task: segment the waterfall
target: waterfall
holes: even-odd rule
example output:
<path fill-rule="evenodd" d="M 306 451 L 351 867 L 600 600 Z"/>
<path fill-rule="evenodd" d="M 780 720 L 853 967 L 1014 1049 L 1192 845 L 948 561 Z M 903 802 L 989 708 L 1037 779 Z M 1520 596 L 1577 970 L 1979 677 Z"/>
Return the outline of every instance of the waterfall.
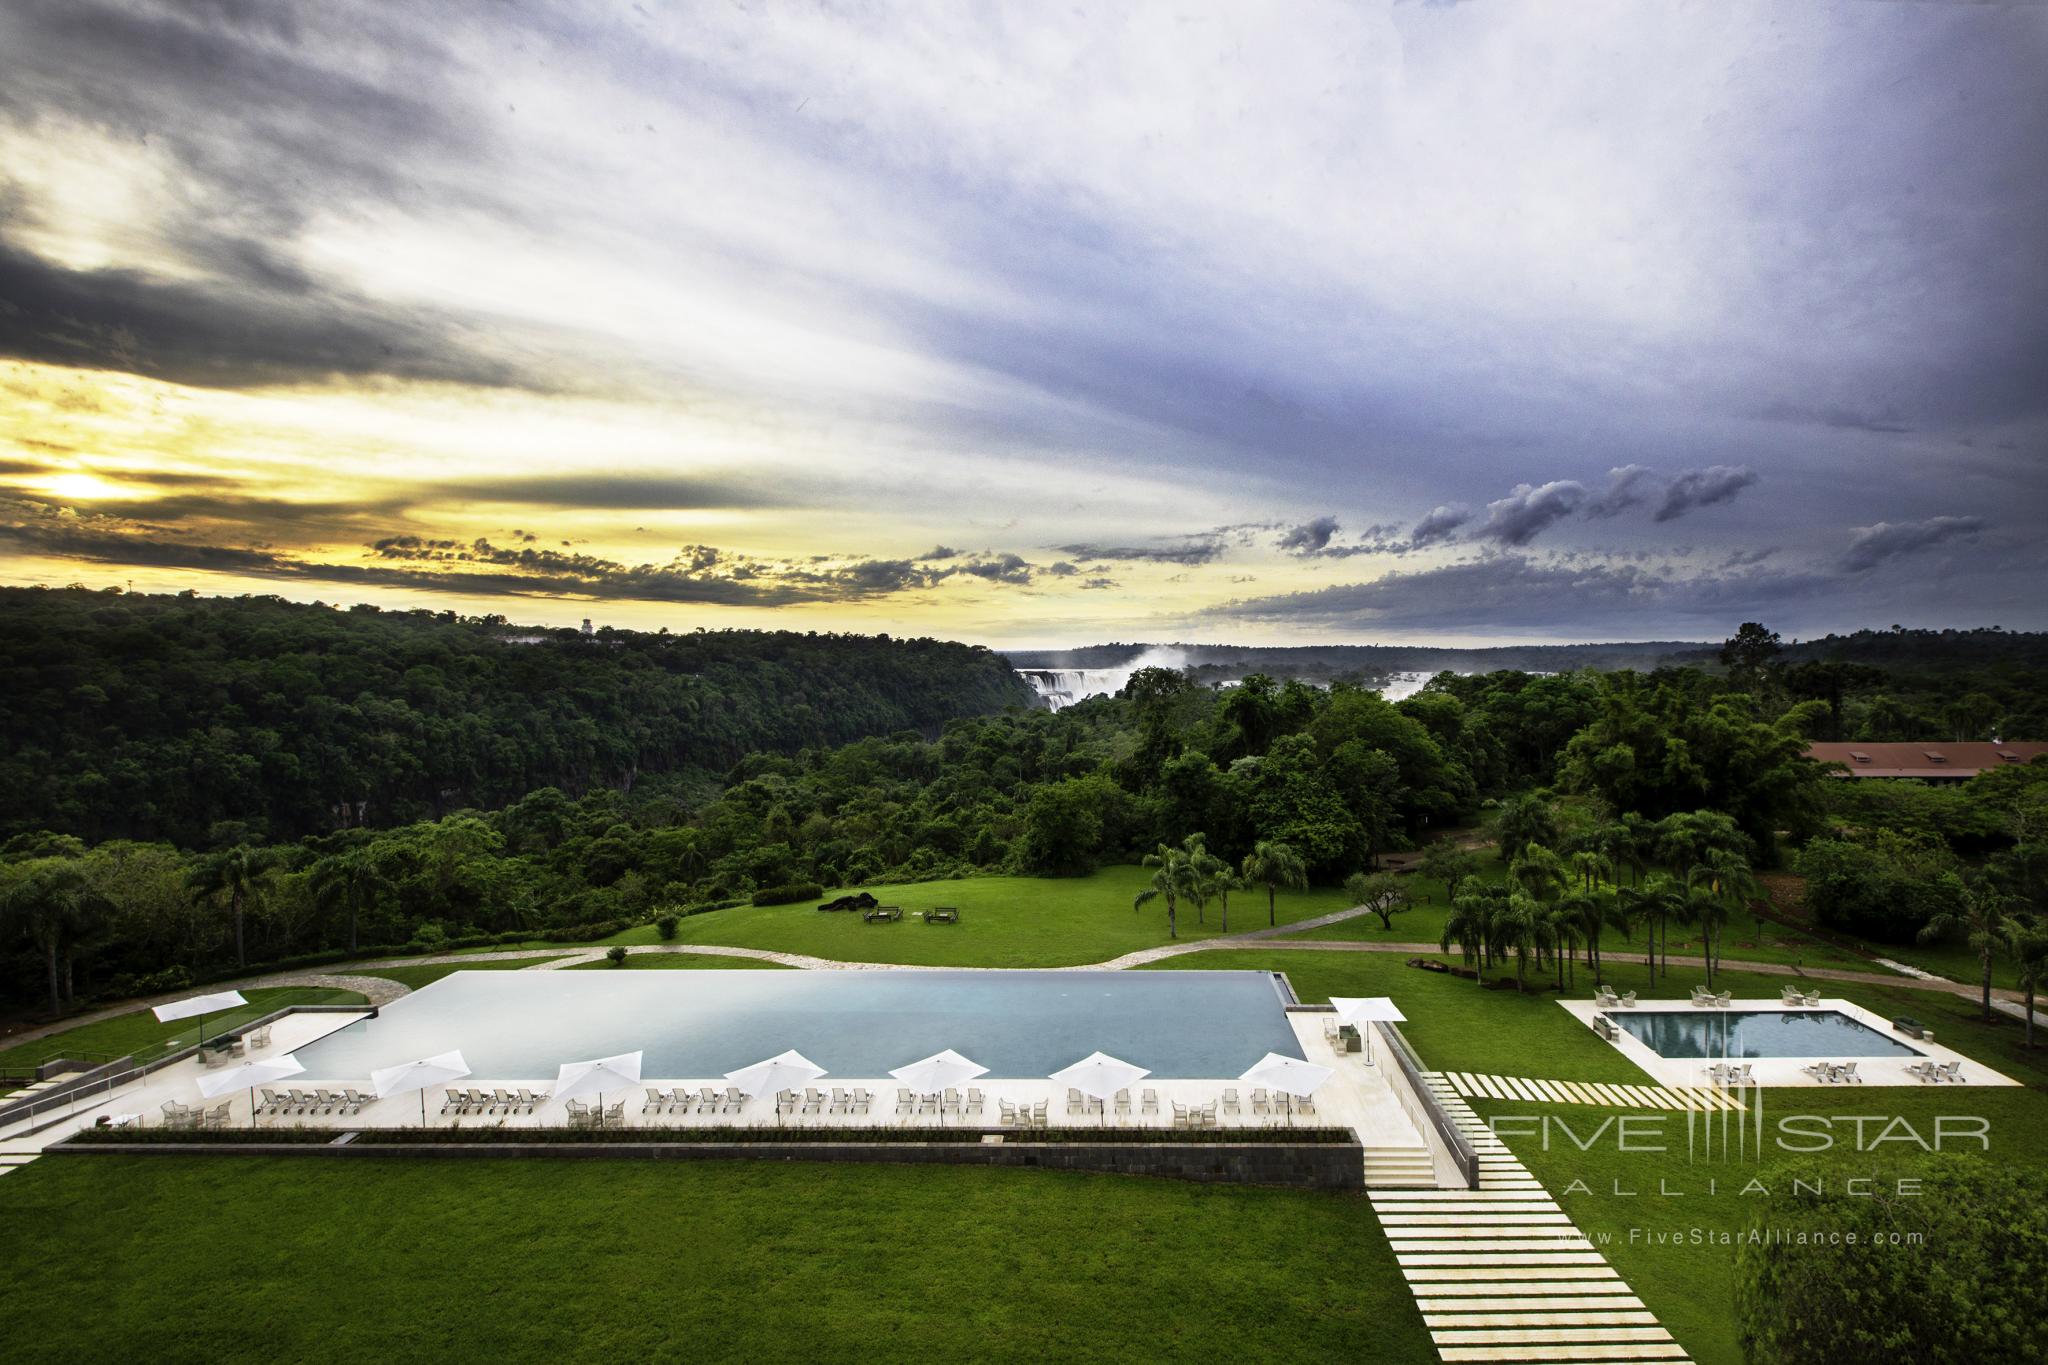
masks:
<path fill-rule="evenodd" d="M 1136 671 L 1152 666 L 1177 670 L 1187 667 L 1187 657 L 1182 650 L 1155 646 L 1144 650 L 1125 663 L 1109 667 L 1084 669 L 1022 668 L 1015 670 L 1049 708 L 1056 711 L 1091 697 L 1117 694 Z"/>

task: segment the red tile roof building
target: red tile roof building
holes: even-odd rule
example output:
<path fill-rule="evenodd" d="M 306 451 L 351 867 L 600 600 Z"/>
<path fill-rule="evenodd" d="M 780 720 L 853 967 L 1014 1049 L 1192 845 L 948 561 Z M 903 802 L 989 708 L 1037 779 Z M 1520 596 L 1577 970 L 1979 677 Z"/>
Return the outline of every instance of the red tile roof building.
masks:
<path fill-rule="evenodd" d="M 1851 777 L 1964 780 L 1986 770 L 2022 765 L 2048 753 L 2048 743 L 1947 742 L 1927 741 L 1903 743 L 1811 743 L 1805 754 L 1816 761 L 1843 764 Z"/>

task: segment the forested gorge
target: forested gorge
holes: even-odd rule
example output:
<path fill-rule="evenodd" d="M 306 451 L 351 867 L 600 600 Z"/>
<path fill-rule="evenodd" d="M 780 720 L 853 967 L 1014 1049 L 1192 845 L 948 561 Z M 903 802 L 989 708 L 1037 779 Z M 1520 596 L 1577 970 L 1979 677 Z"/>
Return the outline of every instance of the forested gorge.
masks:
<path fill-rule="evenodd" d="M 951 642 L 776 632 L 517 631 L 500 618 L 307 606 L 269 598 L 158 597 L 74 590 L 0 589 L 0 835 L 41 829 L 88 839 L 161 839 L 191 849 L 222 842 L 224 822 L 238 838 L 287 840 L 356 825 L 390 827 L 460 809 L 502 807 L 537 789 L 633 788 L 648 777 L 717 774 L 749 752 L 788 752 L 906 728 L 934 734 L 946 720 L 1030 703 L 1030 694 L 993 652 Z"/>
<path fill-rule="evenodd" d="M 2025 816 L 2048 790 L 2048 763 L 1947 789 L 1832 781 L 1802 754 L 1806 740 L 1884 696 L 1938 712 L 1940 697 L 2019 698 L 1984 725 L 2036 703 L 2037 674 L 1843 671 L 1836 701 L 1808 696 L 1817 662 L 1781 662 L 1772 641 L 1735 642 L 1715 667 L 1441 676 L 1399 703 L 1360 686 L 1251 678 L 1220 688 L 1163 668 L 1139 671 L 1121 692 L 1055 713 L 1015 706 L 1016 682 L 997 656 L 958 645 L 831 636 L 551 634 L 543 644 L 506 644 L 504 623 L 241 602 L 26 593 L 8 598 L 6 807 L 13 834 L 0 848 L 0 986 L 56 1010 L 89 998 L 182 984 L 246 966 L 532 938 L 590 940 L 635 923 L 800 898 L 826 888 L 1006 872 L 1058 876 L 1147 859 L 1182 869 L 1244 869 L 1244 882 L 1351 884 L 1369 901 L 1378 856 L 1429 845 L 1440 830 L 1486 820 L 1532 898 L 1564 898 L 1579 862 L 1665 861 L 1678 870 L 1877 860 L 1914 886 L 1907 923 L 1869 926 L 1818 877 L 1820 914 L 1859 931 L 1918 935 L 1989 858 L 2007 887 L 2040 845 Z"/>

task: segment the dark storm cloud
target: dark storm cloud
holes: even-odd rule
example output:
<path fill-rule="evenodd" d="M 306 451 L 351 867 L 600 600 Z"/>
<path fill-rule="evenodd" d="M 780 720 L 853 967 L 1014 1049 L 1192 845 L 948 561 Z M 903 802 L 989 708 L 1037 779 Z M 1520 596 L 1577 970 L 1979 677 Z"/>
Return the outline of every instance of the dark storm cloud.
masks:
<path fill-rule="evenodd" d="M 166 281 L 128 270 L 73 270 L 48 263 L 0 241 L 0 355 L 66 366 L 121 371 L 193 385 L 236 387 L 346 375 L 378 374 L 489 385 L 515 382 L 512 367 L 467 351 L 454 328 L 408 310 L 381 311 L 359 299 L 333 293 L 316 299 L 255 287 Z"/>
<path fill-rule="evenodd" d="M 1896 557 L 1913 554 L 1950 541 L 1974 538 L 1987 529 L 1983 518 L 1971 516 L 1939 516 L 1914 522 L 1882 523 L 1858 529 L 1841 561 L 1844 570 L 1853 573 L 1866 572 Z"/>
<path fill-rule="evenodd" d="M 1336 517 L 1325 515 L 1294 527 L 1279 539 L 1278 546 L 1281 550 L 1300 555 L 1311 555 L 1324 551 L 1341 527 Z"/>
<path fill-rule="evenodd" d="M 1600 496 L 1586 505 L 1585 514 L 1588 518 L 1603 519 L 1613 517 L 1628 509 L 1643 503 L 1649 495 L 1644 485 L 1654 479 L 1654 472 L 1645 465 L 1629 464 L 1609 469 L 1609 486 Z"/>
<path fill-rule="evenodd" d="M 1187 565 L 1205 564 L 1216 560 L 1223 554 L 1225 547 L 1221 540 L 1213 538 L 1191 538 L 1185 540 L 1152 545 L 1068 544 L 1053 547 L 1063 553 L 1086 559 L 1106 561 L 1143 561 Z"/>
<path fill-rule="evenodd" d="M 1678 476 L 1667 489 L 1654 518 L 1658 523 L 1674 520 L 1693 510 L 1730 500 L 1743 490 L 1757 483 L 1760 476 L 1747 466 L 1716 465 L 1704 469 L 1688 470 Z"/>
<path fill-rule="evenodd" d="M 1471 520 L 1474 512 L 1462 506 L 1438 505 L 1414 527 L 1411 538 L 1412 544 L 1418 547 L 1424 546 L 1446 539 Z"/>
<path fill-rule="evenodd" d="M 917 558 L 926 561 L 941 561 L 951 559 L 960 554 L 958 550 L 952 547 L 940 544 Z"/>
<path fill-rule="evenodd" d="M 1547 529 L 1576 510 L 1585 499 L 1586 491 L 1582 484 L 1570 480 L 1557 480 L 1539 486 L 1520 484 L 1506 497 L 1489 503 L 1487 521 L 1473 533 L 1475 538 L 1495 541 L 1507 546 L 1524 546 Z"/>

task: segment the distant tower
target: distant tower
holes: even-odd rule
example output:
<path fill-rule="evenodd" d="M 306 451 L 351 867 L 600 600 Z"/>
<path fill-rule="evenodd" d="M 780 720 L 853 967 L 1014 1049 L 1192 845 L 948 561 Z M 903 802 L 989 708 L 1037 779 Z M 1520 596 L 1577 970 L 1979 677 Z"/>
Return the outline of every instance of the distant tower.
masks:
<path fill-rule="evenodd" d="M 584 636 L 589 637 L 594 635 L 594 627 L 590 618 L 584 618 L 582 622 L 581 631 Z"/>

